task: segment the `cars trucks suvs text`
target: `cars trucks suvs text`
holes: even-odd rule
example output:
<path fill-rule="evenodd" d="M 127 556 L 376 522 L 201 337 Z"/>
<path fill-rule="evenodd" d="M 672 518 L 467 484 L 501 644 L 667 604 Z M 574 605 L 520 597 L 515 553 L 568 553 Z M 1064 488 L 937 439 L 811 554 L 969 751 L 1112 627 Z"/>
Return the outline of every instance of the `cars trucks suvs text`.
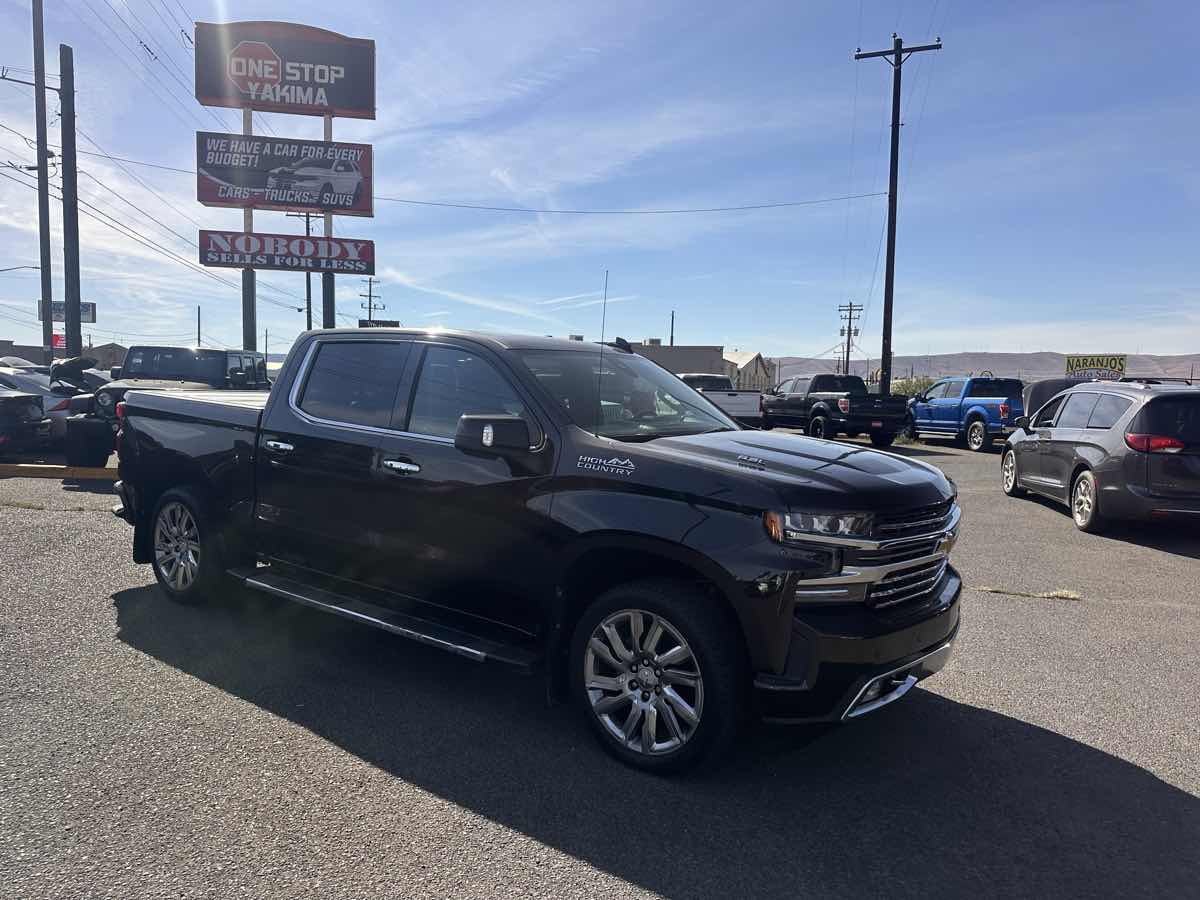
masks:
<path fill-rule="evenodd" d="M 958 629 L 961 580 L 949 562 L 960 519 L 954 484 L 933 467 L 889 454 L 802 436 L 742 429 L 703 396 L 620 341 L 610 346 L 536 337 L 375 329 L 314 331 L 297 339 L 270 393 L 128 391 L 119 410 L 120 516 L 133 525 L 133 559 L 151 565 L 165 595 L 183 602 L 205 602 L 228 580 L 474 659 L 543 672 L 553 695 L 570 698 L 607 751 L 633 766 L 658 771 L 683 769 L 728 748 L 749 712 L 783 723 L 853 720 L 898 699 L 945 664 Z"/>

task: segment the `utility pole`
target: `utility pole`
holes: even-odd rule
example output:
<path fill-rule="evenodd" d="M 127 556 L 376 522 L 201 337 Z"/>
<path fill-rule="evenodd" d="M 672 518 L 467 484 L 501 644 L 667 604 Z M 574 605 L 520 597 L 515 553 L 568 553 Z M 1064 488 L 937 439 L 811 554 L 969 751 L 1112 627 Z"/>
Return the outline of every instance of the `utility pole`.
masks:
<path fill-rule="evenodd" d="M 846 337 L 846 343 L 844 353 L 844 363 L 842 369 L 843 374 L 850 374 L 850 361 L 852 340 L 860 334 L 859 330 L 855 323 L 862 316 L 863 305 L 857 305 L 851 301 L 838 307 L 841 320 L 846 323 L 840 330 L 840 335 Z"/>
<path fill-rule="evenodd" d="M 371 277 L 362 280 L 368 285 L 368 293 L 359 295 L 368 301 L 364 304 L 360 304 L 361 307 L 367 310 L 368 314 L 367 318 L 368 328 L 373 321 L 373 315 L 375 310 L 383 310 L 387 308 L 383 303 L 376 302 L 377 298 L 373 291 L 374 284 L 378 282 L 375 278 Z"/>
<path fill-rule="evenodd" d="M 82 356 L 79 230 L 73 64 L 73 49 L 67 45 L 60 45 L 60 86 L 62 170 L 63 231 L 64 247 L 65 341 L 67 358 Z"/>
<path fill-rule="evenodd" d="M 334 328 L 336 324 L 335 283 L 333 272 L 322 272 L 322 328 Z M 332 142 L 332 134 L 333 114 L 323 116 L 323 138 L 325 142 Z M 324 237 L 331 237 L 333 233 L 333 220 L 332 213 L 326 212 L 323 217 Z"/>
<path fill-rule="evenodd" d="M 200 305 L 197 305 L 196 310 L 196 344 L 197 348 L 202 347 L 201 338 L 201 309 Z"/>
<path fill-rule="evenodd" d="M 311 272 L 306 270 L 306 330 L 312 330 L 312 295 Z M 305 236 L 310 238 L 311 234 L 310 226 L 312 213 L 307 212 L 302 213 L 287 213 L 286 216 L 296 218 L 303 217 L 305 221 Z"/>
<path fill-rule="evenodd" d="M 36 135 L 37 147 L 37 168 L 41 286 L 41 311 L 43 348 L 45 356 L 44 362 L 48 364 L 52 361 L 53 328 L 48 177 L 48 157 L 45 89 L 46 91 L 44 52 L 43 0 L 32 0 Z"/>
<path fill-rule="evenodd" d="M 881 363 L 880 395 L 890 394 L 892 358 L 892 329 L 895 263 L 899 147 L 900 128 L 901 76 L 903 63 L 914 53 L 942 49 L 941 39 L 937 38 L 935 43 L 905 48 L 902 40 L 893 32 L 893 47 L 889 50 L 862 52 L 860 48 L 855 54 L 854 60 L 883 57 L 893 68 L 890 163 L 888 205 L 886 266 L 885 271 Z"/>
<path fill-rule="evenodd" d="M 675 316 L 675 312 L 673 309 L 671 312 L 670 336 L 669 341 L 669 345 L 673 347 L 674 345 L 674 334 Z"/>

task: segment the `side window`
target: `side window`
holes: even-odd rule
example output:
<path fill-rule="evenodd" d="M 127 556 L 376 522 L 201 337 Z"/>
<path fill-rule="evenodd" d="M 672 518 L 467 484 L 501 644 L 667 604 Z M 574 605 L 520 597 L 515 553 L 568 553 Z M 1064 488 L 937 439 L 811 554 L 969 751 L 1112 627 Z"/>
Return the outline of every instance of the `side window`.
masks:
<path fill-rule="evenodd" d="M 965 386 L 967 382 L 961 381 L 949 381 L 946 385 L 944 396 L 947 399 L 957 399 L 961 397 Z"/>
<path fill-rule="evenodd" d="M 523 403 L 505 378 L 487 361 L 469 351 L 447 346 L 430 346 L 426 351 L 418 377 L 407 431 L 453 439 L 457 429 L 459 418 L 465 414 L 510 414 L 529 419 Z"/>
<path fill-rule="evenodd" d="M 937 382 L 928 389 L 926 396 L 928 400 L 933 400 L 943 398 L 947 386 L 947 382 Z"/>
<path fill-rule="evenodd" d="M 236 371 L 242 368 L 242 359 L 239 355 L 233 354 L 227 354 L 226 360 L 227 368 L 226 375 L 231 376 Z"/>
<path fill-rule="evenodd" d="M 1098 394 L 1087 392 L 1082 392 L 1068 395 L 1062 412 L 1055 427 L 1066 428 L 1081 428 L 1086 426 L 1099 398 Z"/>
<path fill-rule="evenodd" d="M 1109 429 L 1120 419 L 1132 404 L 1130 399 L 1115 395 L 1105 394 L 1100 396 L 1087 423 L 1087 429 Z"/>
<path fill-rule="evenodd" d="M 1040 410 L 1034 423 L 1035 428 L 1049 427 L 1054 424 L 1054 419 L 1063 401 L 1062 396 L 1049 402 Z"/>
<path fill-rule="evenodd" d="M 404 365 L 412 344 L 405 342 L 378 341 L 322 342 L 310 369 L 299 402 L 300 409 L 315 417 L 335 422 L 384 428 L 389 427 Z"/>
<path fill-rule="evenodd" d="M 808 379 L 797 378 L 793 385 L 792 392 L 799 394 L 807 394 L 809 390 L 810 380 Z"/>
<path fill-rule="evenodd" d="M 788 379 L 780 384 L 777 389 L 777 393 L 782 394 L 786 394 L 791 393 L 792 387 L 795 383 L 796 379 Z"/>

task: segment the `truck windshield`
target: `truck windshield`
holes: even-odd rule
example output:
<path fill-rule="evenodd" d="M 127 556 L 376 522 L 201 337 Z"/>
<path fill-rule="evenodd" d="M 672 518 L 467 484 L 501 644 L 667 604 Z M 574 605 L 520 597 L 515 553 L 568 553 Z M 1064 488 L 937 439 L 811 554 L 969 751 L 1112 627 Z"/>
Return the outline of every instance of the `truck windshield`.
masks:
<path fill-rule="evenodd" d="M 720 390 L 730 391 L 734 389 L 730 379 L 726 376 L 708 375 L 687 375 L 681 377 L 684 382 L 691 387 L 698 390 Z"/>
<path fill-rule="evenodd" d="M 186 348 L 135 347 L 129 350 L 121 374 L 122 378 L 137 378 L 187 381 L 207 383 L 217 387 L 225 383 L 225 354 L 221 351 L 209 351 Z"/>
<path fill-rule="evenodd" d="M 737 430 L 737 426 L 714 405 L 673 375 L 645 358 L 615 350 L 604 350 L 601 371 L 601 353 L 584 351 L 527 350 L 518 352 L 522 361 L 544 389 L 578 426 L 594 433 L 623 441 L 645 441 L 660 437 Z"/>

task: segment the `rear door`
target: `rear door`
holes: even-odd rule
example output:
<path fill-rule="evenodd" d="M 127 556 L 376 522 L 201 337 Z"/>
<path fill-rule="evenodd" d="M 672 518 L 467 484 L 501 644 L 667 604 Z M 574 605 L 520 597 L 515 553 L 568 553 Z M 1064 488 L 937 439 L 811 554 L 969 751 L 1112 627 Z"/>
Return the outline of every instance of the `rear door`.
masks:
<path fill-rule="evenodd" d="M 1101 395 L 1094 392 L 1076 391 L 1068 394 L 1055 422 L 1041 442 L 1040 449 L 1042 476 L 1047 488 L 1059 496 L 1065 498 L 1072 472 L 1079 457 L 1080 446 L 1087 441 L 1086 427 Z"/>
<path fill-rule="evenodd" d="M 545 473 L 553 471 L 553 447 L 546 437 L 549 425 L 530 396 L 519 386 L 500 358 L 468 343 L 444 342 L 416 343 L 394 429 L 381 437 L 382 460 L 385 476 L 376 488 L 374 503 L 389 511 L 388 523 L 378 537 L 389 583 L 411 597 L 530 632 L 540 620 L 527 586 L 553 568 L 544 534 L 545 519 L 538 509 L 547 496 L 540 493 Z M 459 419 L 464 414 L 518 415 L 526 420 L 536 452 L 522 462 L 466 453 L 453 445 Z"/>
<path fill-rule="evenodd" d="M 1147 453 L 1148 477 L 1147 488 L 1155 495 L 1176 500 L 1200 500 L 1200 394 L 1190 393 L 1174 396 L 1162 396 L 1151 399 L 1136 416 L 1131 428 L 1134 432 L 1160 438 L 1154 445 L 1161 448 Z"/>
<path fill-rule="evenodd" d="M 392 517 L 380 502 L 379 488 L 385 481 L 378 461 L 380 436 L 390 427 L 400 383 L 411 348 L 409 340 L 335 338 L 312 341 L 287 395 L 274 397 L 262 426 L 257 451 L 257 499 L 255 518 L 262 548 L 270 557 L 326 574 L 368 582 L 382 569 L 380 533 Z"/>

